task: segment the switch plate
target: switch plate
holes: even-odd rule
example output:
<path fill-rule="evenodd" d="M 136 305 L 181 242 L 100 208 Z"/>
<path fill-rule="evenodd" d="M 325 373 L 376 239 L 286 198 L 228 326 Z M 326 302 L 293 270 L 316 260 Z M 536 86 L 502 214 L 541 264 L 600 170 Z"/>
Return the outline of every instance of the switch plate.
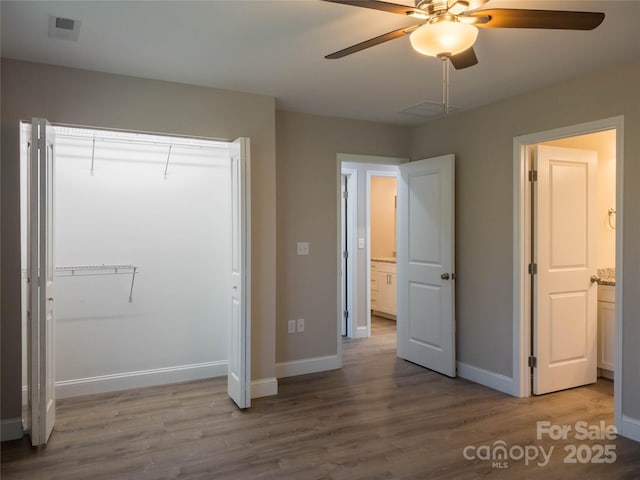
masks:
<path fill-rule="evenodd" d="M 298 242 L 297 245 L 297 255 L 309 255 L 309 243 L 307 242 Z"/>
<path fill-rule="evenodd" d="M 296 331 L 296 321 L 294 320 L 289 320 L 288 323 L 288 332 L 289 334 L 297 332 Z"/>
<path fill-rule="evenodd" d="M 303 318 L 299 318 L 301 319 L 297 319 L 297 332 L 304 332 L 304 327 L 305 327 Z"/>
<path fill-rule="evenodd" d="M 363 238 L 358 238 L 358 248 L 360 249 L 364 249 L 365 247 L 365 239 Z"/>

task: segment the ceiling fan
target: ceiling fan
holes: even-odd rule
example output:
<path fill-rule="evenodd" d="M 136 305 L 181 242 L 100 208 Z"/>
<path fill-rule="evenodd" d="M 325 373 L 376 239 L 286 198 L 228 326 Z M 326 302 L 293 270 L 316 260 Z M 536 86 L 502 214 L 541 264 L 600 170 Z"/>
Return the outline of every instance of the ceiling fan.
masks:
<path fill-rule="evenodd" d="M 415 0 L 415 7 L 376 0 L 323 0 L 328 2 L 373 9 L 416 18 L 424 21 L 418 24 L 395 30 L 343 49 L 326 56 L 327 59 L 337 59 L 408 34 L 413 48 L 420 53 L 450 61 L 456 69 L 468 68 L 478 63 L 473 46 L 478 34 L 478 28 L 518 28 L 541 29 L 592 30 L 601 24 L 605 17 L 605 13 L 549 10 L 508 9 L 500 8 L 477 10 L 489 0 Z"/>

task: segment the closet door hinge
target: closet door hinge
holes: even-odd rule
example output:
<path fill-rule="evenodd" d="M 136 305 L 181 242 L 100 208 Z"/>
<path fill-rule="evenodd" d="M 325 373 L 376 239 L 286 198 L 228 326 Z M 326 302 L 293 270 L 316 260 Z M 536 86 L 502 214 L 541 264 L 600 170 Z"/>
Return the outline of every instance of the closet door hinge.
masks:
<path fill-rule="evenodd" d="M 344 314 L 344 318 L 347 319 L 349 318 L 349 314 L 348 310 L 346 310 L 342 313 Z"/>
<path fill-rule="evenodd" d="M 528 273 L 531 275 L 535 275 L 538 273 L 537 264 L 535 263 L 530 263 L 528 266 Z"/>
<path fill-rule="evenodd" d="M 528 357 L 528 367 L 533 368 L 537 368 L 537 357 L 532 355 Z"/>
<path fill-rule="evenodd" d="M 349 252 L 345 250 L 344 252 L 343 250 L 343 257 L 344 259 L 348 259 L 349 257 Z"/>
<path fill-rule="evenodd" d="M 536 170 L 532 170 L 528 172 L 528 178 L 530 182 L 536 182 L 538 179 L 538 171 Z"/>
<path fill-rule="evenodd" d="M 344 199 L 348 199 L 349 195 L 348 196 L 348 191 L 343 191 L 342 196 Z"/>

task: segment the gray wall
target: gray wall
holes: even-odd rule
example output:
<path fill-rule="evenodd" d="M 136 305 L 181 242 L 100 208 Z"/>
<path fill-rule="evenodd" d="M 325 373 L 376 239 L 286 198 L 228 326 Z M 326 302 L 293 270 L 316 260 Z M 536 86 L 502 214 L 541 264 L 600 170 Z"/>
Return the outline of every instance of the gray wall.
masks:
<path fill-rule="evenodd" d="M 412 135 L 411 159 L 418 159 L 449 153 L 456 153 L 456 260 L 457 280 L 456 299 L 458 360 L 494 372 L 508 376 L 512 376 L 512 337 L 513 185 L 513 138 L 519 136 L 624 114 L 624 304 L 623 414 L 640 419 L 640 350 L 636 347 L 640 334 L 640 297 L 636 294 L 640 279 L 640 190 L 637 186 L 640 179 L 640 99 L 640 61 L 619 67 L 423 125 L 414 129 Z"/>
<path fill-rule="evenodd" d="M 419 158 L 456 153 L 456 195 L 458 360 L 506 376 L 512 376 L 512 209 L 513 137 L 618 115 L 625 115 L 624 243 L 625 247 L 624 298 L 624 377 L 623 414 L 640 419 L 640 353 L 636 346 L 640 333 L 640 296 L 635 294 L 640 277 L 640 195 L 636 185 L 640 175 L 640 99 L 640 61 L 412 128 L 276 111 L 273 98 L 12 61 L 2 62 L 2 419 L 20 416 L 20 331 L 18 193 L 18 121 L 41 115 L 57 122 L 225 138 L 249 136 L 252 140 L 254 196 L 253 201 L 253 357 L 254 379 L 275 376 L 274 361 L 283 362 L 336 354 L 337 269 L 336 248 L 338 219 L 336 201 L 337 153 Z M 287 319 L 306 318 L 306 332 L 288 336 Z M 296 256 L 295 247 L 297 241 L 310 241 L 310 256 Z"/>
<path fill-rule="evenodd" d="M 36 116 L 44 117 L 53 122 L 101 127 L 228 139 L 244 136 L 251 137 L 252 169 L 252 310 L 253 325 L 252 340 L 252 375 L 254 379 L 275 377 L 275 239 L 275 101 L 272 97 L 231 92 L 227 91 L 8 60 L 3 59 L 1 93 L 2 100 L 1 227 L 1 299 L 1 331 L 2 419 L 15 418 L 21 416 L 20 295 L 19 160 L 18 123 Z"/>
<path fill-rule="evenodd" d="M 408 158 L 409 129 L 405 127 L 280 111 L 276 113 L 277 162 L 277 255 L 278 275 L 276 328 L 277 344 L 277 363 L 337 354 L 337 328 L 336 323 L 337 305 L 340 300 L 337 296 L 337 230 L 338 226 L 337 181 L 339 169 L 337 162 L 337 153 L 401 157 Z M 305 333 L 287 334 L 287 319 L 305 318 Z M 310 241 L 310 256 L 296 256 L 296 244 L 300 241 Z"/>

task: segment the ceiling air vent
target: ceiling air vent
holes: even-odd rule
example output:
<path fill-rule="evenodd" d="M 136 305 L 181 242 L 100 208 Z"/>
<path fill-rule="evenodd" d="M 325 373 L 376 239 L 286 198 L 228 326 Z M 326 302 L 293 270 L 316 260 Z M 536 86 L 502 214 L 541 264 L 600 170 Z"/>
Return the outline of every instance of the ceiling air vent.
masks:
<path fill-rule="evenodd" d="M 49 37 L 68 40 L 77 41 L 81 22 L 78 20 L 50 15 L 49 18 Z"/>
<path fill-rule="evenodd" d="M 445 115 L 442 103 L 425 101 L 411 106 L 399 112 L 402 114 L 429 119 L 434 119 Z M 449 106 L 449 114 L 462 110 L 459 107 Z"/>

